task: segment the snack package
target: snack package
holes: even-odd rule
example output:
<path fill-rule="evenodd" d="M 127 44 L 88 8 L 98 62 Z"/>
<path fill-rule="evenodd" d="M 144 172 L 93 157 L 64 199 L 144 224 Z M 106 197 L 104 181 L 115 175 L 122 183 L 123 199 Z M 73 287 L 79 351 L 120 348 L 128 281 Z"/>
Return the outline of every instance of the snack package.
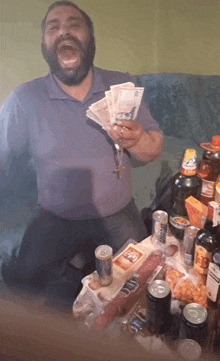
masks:
<path fill-rule="evenodd" d="M 201 305 L 206 308 L 208 307 L 207 301 L 206 288 L 205 284 L 203 280 L 199 274 L 193 269 L 188 272 L 185 269 L 181 264 L 169 261 L 169 264 L 166 265 L 165 280 L 170 286 L 173 299 L 175 299 L 186 304 L 193 303 L 197 303 Z"/>

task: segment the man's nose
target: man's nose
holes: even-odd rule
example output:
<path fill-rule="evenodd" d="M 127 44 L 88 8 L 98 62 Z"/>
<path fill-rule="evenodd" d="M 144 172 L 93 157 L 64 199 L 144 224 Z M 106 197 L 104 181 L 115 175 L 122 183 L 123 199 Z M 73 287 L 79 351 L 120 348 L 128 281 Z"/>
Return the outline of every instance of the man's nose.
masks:
<path fill-rule="evenodd" d="M 60 26 L 59 33 L 60 36 L 64 36 L 69 35 L 71 34 L 70 27 L 69 25 L 65 24 L 64 24 Z"/>

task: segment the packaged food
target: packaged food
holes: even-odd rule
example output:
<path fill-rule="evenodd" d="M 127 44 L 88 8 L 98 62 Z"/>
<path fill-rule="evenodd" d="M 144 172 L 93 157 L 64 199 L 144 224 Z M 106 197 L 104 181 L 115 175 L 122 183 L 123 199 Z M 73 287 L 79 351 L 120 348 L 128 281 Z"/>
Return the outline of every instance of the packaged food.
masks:
<path fill-rule="evenodd" d="M 94 323 L 94 327 L 97 331 L 101 331 L 109 326 L 114 319 L 118 316 L 122 316 L 126 315 L 140 298 L 143 293 L 144 293 L 146 286 L 148 280 L 157 267 L 163 265 L 163 253 L 156 251 L 151 253 L 138 269 L 131 279 L 126 281 L 123 285 L 116 297 L 113 298 L 104 308 L 100 315 L 96 318 Z"/>
<path fill-rule="evenodd" d="M 136 245 L 131 243 L 129 244 L 128 244 L 126 248 L 116 256 L 113 259 L 113 269 L 114 273 L 118 274 L 122 279 L 126 279 L 131 275 L 134 273 L 134 272 L 142 262 L 144 258 L 145 254 L 145 252 L 140 248 Z"/>
<path fill-rule="evenodd" d="M 207 206 L 194 197 L 193 196 L 189 196 L 185 201 L 185 205 L 187 210 L 188 215 L 191 226 L 196 226 L 194 227 L 202 228 L 204 227 L 207 216 L 208 210 Z"/>
<path fill-rule="evenodd" d="M 166 271 L 165 279 L 171 288 L 172 296 L 175 299 L 186 304 L 193 303 L 197 303 L 201 305 L 206 308 L 208 307 L 206 291 L 206 287 L 202 277 L 194 270 L 191 270 L 188 272 L 176 262 L 177 263 L 170 266 L 168 264 Z"/>

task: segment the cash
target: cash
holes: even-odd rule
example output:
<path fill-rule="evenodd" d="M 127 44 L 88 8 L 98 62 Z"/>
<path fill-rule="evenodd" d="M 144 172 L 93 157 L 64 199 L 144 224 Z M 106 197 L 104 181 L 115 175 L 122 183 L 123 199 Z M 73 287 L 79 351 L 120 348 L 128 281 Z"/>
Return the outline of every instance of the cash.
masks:
<path fill-rule="evenodd" d="M 98 101 L 92 104 L 87 110 L 86 115 L 91 119 L 100 125 L 105 129 L 107 125 L 117 124 L 118 121 L 122 119 L 125 120 L 135 120 L 140 106 L 144 90 L 144 87 L 136 87 L 132 82 L 129 82 L 110 86 L 110 90 L 105 92 L 105 97 Z"/>

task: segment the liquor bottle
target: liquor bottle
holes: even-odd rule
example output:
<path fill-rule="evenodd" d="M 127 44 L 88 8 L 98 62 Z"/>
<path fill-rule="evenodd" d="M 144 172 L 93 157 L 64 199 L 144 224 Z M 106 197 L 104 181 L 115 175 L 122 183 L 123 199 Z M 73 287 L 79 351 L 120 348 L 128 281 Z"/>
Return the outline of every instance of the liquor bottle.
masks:
<path fill-rule="evenodd" d="M 201 178 L 197 175 L 196 150 L 192 149 L 186 149 L 185 151 L 181 169 L 173 178 L 172 187 L 172 207 L 169 216 L 169 226 L 171 231 L 177 239 L 181 240 L 183 239 L 185 228 L 191 223 L 189 223 L 187 211 L 185 205 L 185 199 L 191 196 L 195 197 L 197 200 L 199 197 L 201 192 L 202 182 Z"/>
<path fill-rule="evenodd" d="M 220 206 L 217 202 L 213 201 L 212 201 L 208 203 L 208 212 L 206 221 L 204 227 L 205 230 L 207 230 L 215 236 L 216 240 L 220 248 L 220 226 L 218 223 L 219 214 L 220 210 Z"/>
<path fill-rule="evenodd" d="M 199 200 L 206 205 L 208 205 L 208 202 L 215 199 L 215 187 L 217 179 L 220 174 L 220 135 L 216 135 L 212 137 L 211 143 L 201 143 L 200 145 L 204 150 L 203 154 L 203 158 L 199 164 L 198 169 L 198 173 L 202 180 L 202 187 L 201 194 Z"/>
<path fill-rule="evenodd" d="M 215 201 L 220 204 L 220 175 L 219 175 L 216 182 L 215 189 Z"/>
<path fill-rule="evenodd" d="M 218 305 L 220 301 L 220 247 L 218 247 L 213 253 L 212 262 L 209 263 L 208 273 L 207 276 L 206 289 L 208 300 L 208 306 L 215 309 L 218 308 Z"/>
<path fill-rule="evenodd" d="M 210 261 L 212 261 L 213 252 L 214 252 L 218 245 L 215 237 L 212 233 L 205 229 L 200 229 L 197 234 L 196 236 L 195 243 L 194 266 L 194 267 L 199 273 L 203 275 L 207 275 L 208 270 Z"/>

